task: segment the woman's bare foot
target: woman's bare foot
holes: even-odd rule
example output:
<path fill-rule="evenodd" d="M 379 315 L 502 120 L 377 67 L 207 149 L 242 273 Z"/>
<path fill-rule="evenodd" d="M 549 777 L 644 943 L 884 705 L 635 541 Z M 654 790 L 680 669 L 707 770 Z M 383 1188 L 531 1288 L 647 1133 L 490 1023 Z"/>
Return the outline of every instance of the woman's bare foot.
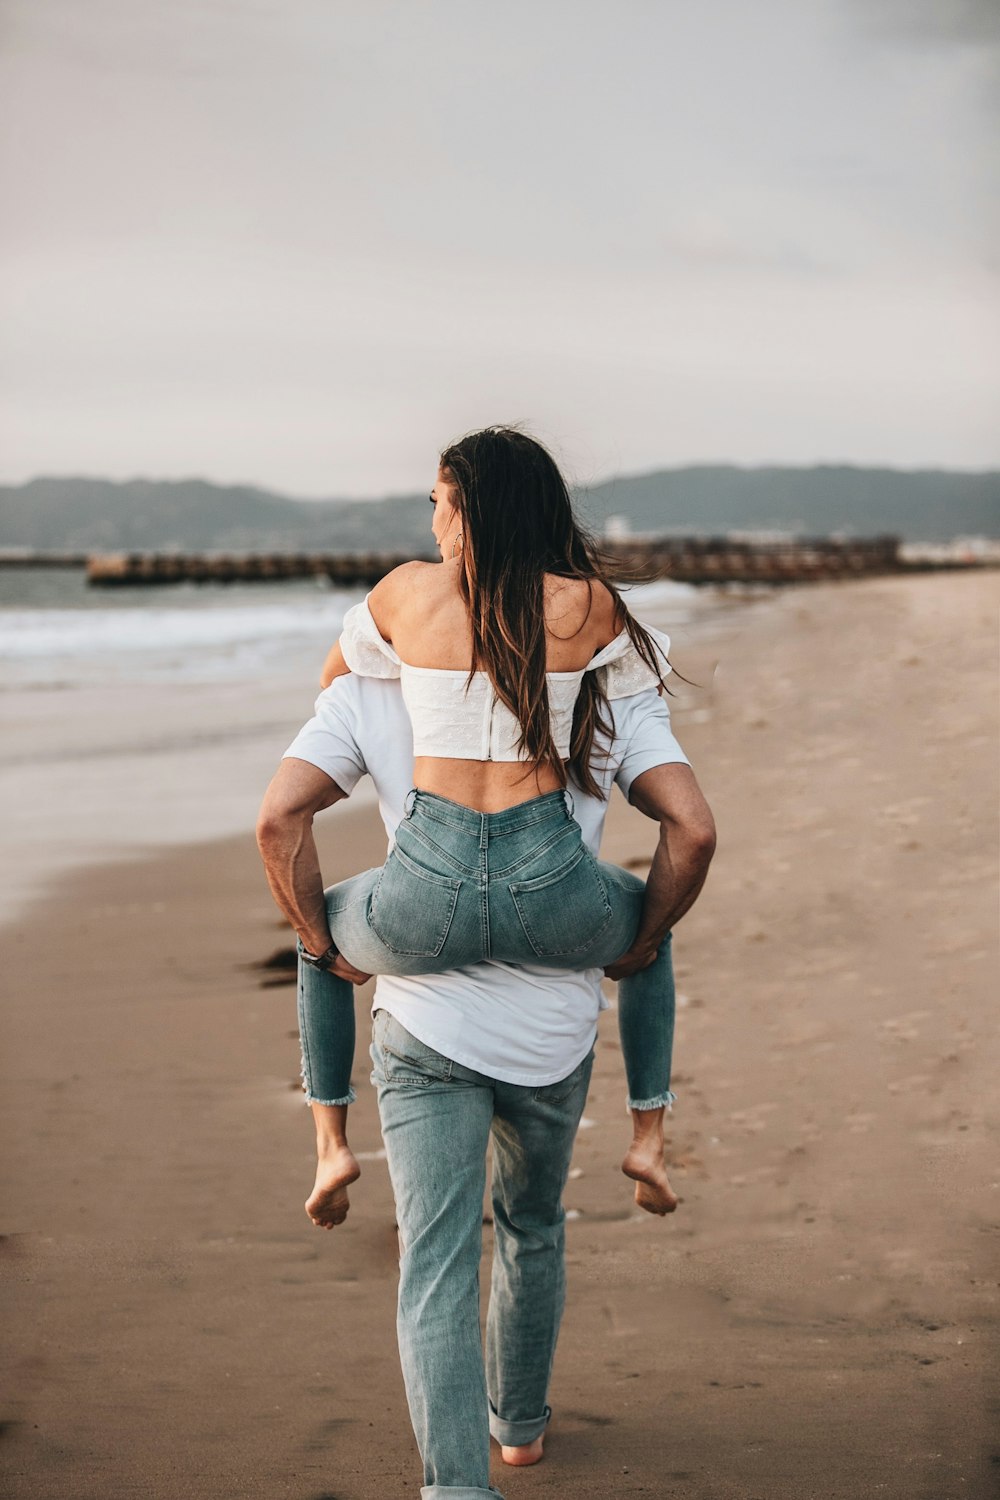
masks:
<path fill-rule="evenodd" d="M 664 1108 L 646 1111 L 633 1111 L 633 1140 L 622 1163 L 622 1172 L 636 1182 L 635 1201 L 638 1206 L 648 1212 L 662 1216 L 674 1211 L 679 1201 L 669 1182 L 665 1165 L 663 1123 Z"/>
<path fill-rule="evenodd" d="M 348 1144 L 346 1135 L 347 1105 L 326 1105 L 313 1102 L 311 1107 L 316 1129 L 317 1155 L 317 1171 L 314 1187 L 305 1205 L 305 1211 L 315 1226 L 328 1230 L 342 1223 L 349 1210 L 348 1186 L 360 1177 L 360 1168 Z"/>
<path fill-rule="evenodd" d="M 544 1434 L 540 1436 L 528 1444 L 519 1446 L 507 1446 L 501 1445 L 501 1454 L 503 1462 L 511 1466 L 528 1466 L 536 1464 L 543 1458 Z"/>
<path fill-rule="evenodd" d="M 342 1144 L 326 1143 L 319 1154 L 315 1184 L 304 1208 L 314 1225 L 328 1230 L 342 1223 L 346 1218 L 349 1208 L 348 1186 L 360 1177 L 360 1167 L 346 1142 Z"/>

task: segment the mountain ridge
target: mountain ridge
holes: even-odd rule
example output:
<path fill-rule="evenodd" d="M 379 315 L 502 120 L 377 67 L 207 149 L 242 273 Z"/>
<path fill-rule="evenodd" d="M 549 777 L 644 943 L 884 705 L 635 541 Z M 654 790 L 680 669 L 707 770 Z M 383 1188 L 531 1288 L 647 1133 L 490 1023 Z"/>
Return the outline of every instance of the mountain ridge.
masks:
<path fill-rule="evenodd" d="M 108 480 L 95 476 L 39 476 L 20 485 L 0 485 L 0 546 L 55 550 L 194 550 L 297 551 L 432 550 L 425 492 L 368 499 L 302 500 L 252 484 L 222 485 L 201 478 Z M 622 518 L 632 532 L 710 534 L 769 529 L 807 535 L 895 533 L 910 541 L 946 541 L 958 535 L 1000 536 L 1000 470 L 899 469 L 845 464 L 803 466 L 700 464 L 614 477 L 574 491 L 582 518 L 599 531 L 612 516 Z"/>

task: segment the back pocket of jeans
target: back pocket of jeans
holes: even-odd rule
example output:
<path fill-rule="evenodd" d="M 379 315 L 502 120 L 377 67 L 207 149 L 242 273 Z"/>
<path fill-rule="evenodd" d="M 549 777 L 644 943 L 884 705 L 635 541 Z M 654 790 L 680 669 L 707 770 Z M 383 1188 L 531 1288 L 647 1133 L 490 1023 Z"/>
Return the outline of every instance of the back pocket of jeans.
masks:
<path fill-rule="evenodd" d="M 455 909 L 461 881 L 423 869 L 396 847 L 392 850 L 373 891 L 369 919 L 371 927 L 382 943 L 400 956 L 434 958 L 440 954 L 448 935 Z"/>
<path fill-rule="evenodd" d="M 453 1062 L 409 1033 L 391 1013 L 379 1009 L 373 1025 L 373 1043 L 385 1082 L 423 1086 L 451 1080 Z"/>
<path fill-rule="evenodd" d="M 537 957 L 558 957 L 569 954 L 582 954 L 598 940 L 611 919 L 612 909 L 596 862 L 585 847 L 578 846 L 568 861 L 558 868 L 535 878 L 509 884 L 509 890 L 528 941 Z"/>
<path fill-rule="evenodd" d="M 559 1104 L 564 1102 L 584 1083 L 584 1093 L 588 1087 L 595 1054 L 593 1048 L 568 1076 L 555 1083 L 541 1086 L 534 1091 L 533 1097 L 536 1102 L 541 1103 Z"/>

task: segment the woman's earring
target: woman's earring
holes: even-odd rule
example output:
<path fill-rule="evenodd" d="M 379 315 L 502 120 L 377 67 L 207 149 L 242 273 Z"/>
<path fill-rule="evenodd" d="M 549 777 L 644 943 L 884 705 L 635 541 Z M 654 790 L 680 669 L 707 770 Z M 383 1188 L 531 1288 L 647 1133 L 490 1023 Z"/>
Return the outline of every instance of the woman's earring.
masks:
<path fill-rule="evenodd" d="M 464 540 L 463 533 L 459 532 L 455 537 L 450 557 L 455 558 L 464 546 Z"/>

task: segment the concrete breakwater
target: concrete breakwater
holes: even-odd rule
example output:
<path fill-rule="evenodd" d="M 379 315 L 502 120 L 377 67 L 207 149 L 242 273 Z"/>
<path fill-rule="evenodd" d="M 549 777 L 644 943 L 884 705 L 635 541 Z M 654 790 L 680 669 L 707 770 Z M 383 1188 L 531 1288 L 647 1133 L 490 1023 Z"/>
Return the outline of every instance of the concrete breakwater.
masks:
<path fill-rule="evenodd" d="M 86 567 L 88 560 L 88 554 L 84 552 L 53 550 L 44 550 L 16 547 L 0 547 L 0 569 L 81 569 Z"/>
<path fill-rule="evenodd" d="M 401 563 L 413 560 L 413 553 L 372 553 L 359 554 L 297 554 L 291 553 L 245 554 L 120 553 L 91 555 L 86 561 L 87 584 L 105 587 L 165 584 L 180 582 L 253 582 L 323 577 L 340 586 L 372 585 Z"/>
<path fill-rule="evenodd" d="M 906 566 L 899 557 L 899 537 L 889 537 L 848 540 L 829 539 L 764 541 L 724 538 L 670 538 L 609 540 L 602 544 L 606 553 L 647 579 L 668 578 L 695 584 L 738 583 L 779 584 L 897 572 Z M 340 586 L 371 586 L 400 563 L 411 560 L 412 554 L 381 552 L 350 554 L 316 553 L 202 554 L 121 552 L 88 556 L 86 567 L 88 584 L 101 587 L 153 585 L 181 582 L 234 582 L 323 577 Z"/>

